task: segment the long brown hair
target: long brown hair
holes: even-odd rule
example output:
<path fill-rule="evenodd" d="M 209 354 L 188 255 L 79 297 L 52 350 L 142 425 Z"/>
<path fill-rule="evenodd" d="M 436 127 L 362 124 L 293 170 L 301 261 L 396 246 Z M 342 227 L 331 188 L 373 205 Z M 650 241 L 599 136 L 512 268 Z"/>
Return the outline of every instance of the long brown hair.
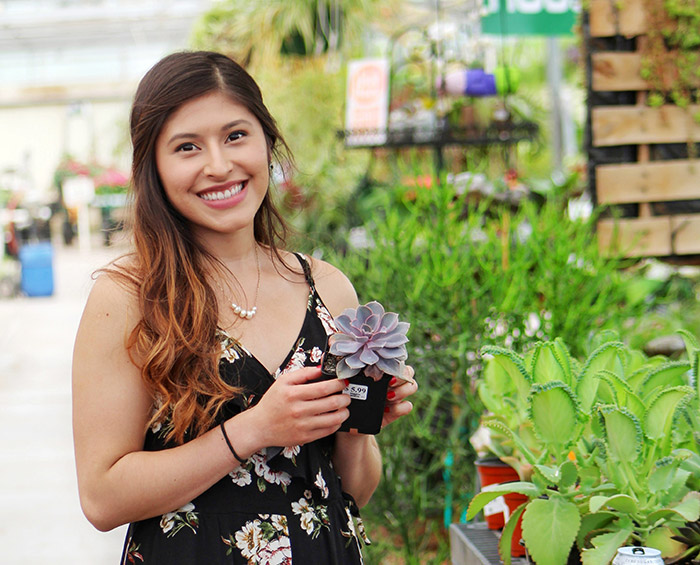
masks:
<path fill-rule="evenodd" d="M 167 198 L 158 173 L 155 156 L 156 141 L 168 117 L 184 103 L 213 91 L 222 91 L 248 109 L 260 122 L 267 141 L 269 158 L 291 163 L 291 153 L 274 120 L 265 106 L 258 85 L 240 65 L 222 54 L 201 51 L 176 53 L 163 58 L 142 78 L 135 96 L 130 122 L 133 151 L 132 173 L 133 211 L 131 215 L 134 250 L 132 261 L 112 270 L 134 287 L 137 294 L 141 317 L 128 339 L 126 348 L 141 367 L 142 378 L 156 401 L 156 407 L 150 423 L 161 422 L 168 418 L 167 439 L 180 443 L 209 429 L 225 403 L 240 392 L 220 378 L 218 370 L 220 347 L 217 337 L 218 310 L 216 296 L 206 277 L 207 268 L 221 267 L 194 236 L 187 221 L 171 204 Z M 279 249 L 284 243 L 288 228 L 272 202 L 269 190 L 254 218 L 254 234 L 257 242 L 270 248 L 275 256 L 280 259 Z"/>

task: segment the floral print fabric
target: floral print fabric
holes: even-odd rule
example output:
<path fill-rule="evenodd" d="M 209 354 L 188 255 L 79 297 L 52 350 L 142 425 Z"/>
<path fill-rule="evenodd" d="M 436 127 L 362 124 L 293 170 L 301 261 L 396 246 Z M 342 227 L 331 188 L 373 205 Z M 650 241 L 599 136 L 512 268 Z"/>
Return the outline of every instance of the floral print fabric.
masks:
<path fill-rule="evenodd" d="M 247 461 L 191 502 L 162 516 L 131 524 L 128 531 L 121 564 L 216 565 L 222 564 L 269 565 L 303 565 L 311 563 L 346 565 L 362 563 L 360 539 L 366 542 L 354 501 L 342 491 L 340 479 L 333 469 L 331 459 L 333 437 L 327 437 L 303 446 L 269 447 L 251 456 Z M 220 332 L 222 351 L 220 366 L 221 377 L 244 390 L 244 394 L 230 402 L 222 417 L 228 418 L 256 404 L 277 377 L 287 371 L 319 364 L 329 335 L 335 331 L 332 317 L 317 294 L 305 259 L 298 255 L 310 287 L 306 316 L 300 334 L 281 367 L 272 375 L 241 345 L 224 332 Z M 145 450 L 157 450 L 167 448 L 163 438 L 169 424 L 162 422 L 147 432 Z"/>

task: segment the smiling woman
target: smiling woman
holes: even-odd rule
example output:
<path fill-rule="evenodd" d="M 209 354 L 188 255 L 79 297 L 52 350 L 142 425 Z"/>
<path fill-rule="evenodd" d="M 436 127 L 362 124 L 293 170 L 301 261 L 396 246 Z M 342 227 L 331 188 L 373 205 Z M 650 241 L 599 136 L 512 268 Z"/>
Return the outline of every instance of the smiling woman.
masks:
<path fill-rule="evenodd" d="M 355 521 L 378 484 L 382 461 L 374 437 L 337 431 L 349 413 L 343 380 L 320 381 L 320 361 L 330 335 L 335 332 L 333 317 L 358 304 L 355 291 L 346 277 L 331 265 L 283 250 L 285 226 L 270 197 L 270 168 L 273 161 L 291 157 L 252 77 L 229 57 L 207 51 L 169 55 L 145 75 L 136 94 L 131 117 L 133 152 L 133 251 L 101 270 L 86 306 L 75 343 L 73 371 L 74 435 L 81 505 L 88 519 L 102 531 L 130 522 L 121 563 L 183 564 L 361 563 L 362 557 Z M 383 426 L 410 412 L 414 382 L 397 381 L 387 395 Z"/>

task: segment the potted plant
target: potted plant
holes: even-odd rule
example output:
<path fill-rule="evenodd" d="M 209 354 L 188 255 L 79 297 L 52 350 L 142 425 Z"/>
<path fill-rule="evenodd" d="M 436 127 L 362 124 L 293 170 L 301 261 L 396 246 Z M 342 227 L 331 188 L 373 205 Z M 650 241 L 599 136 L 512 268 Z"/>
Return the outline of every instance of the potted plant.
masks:
<path fill-rule="evenodd" d="M 525 399 L 532 436 L 522 436 L 512 420 L 513 407 L 506 413 L 493 413 L 482 419 L 482 424 L 497 431 L 511 443 L 513 456 L 523 467 L 528 464 L 533 469 L 528 480 L 487 487 L 470 503 L 466 519 L 472 519 L 486 504 L 510 491 L 523 494 L 529 499 L 511 514 L 498 546 L 505 564 L 510 562 L 512 534 L 521 515 L 523 539 L 530 554 L 539 565 L 565 564 L 572 549 L 579 551 L 584 564 L 609 563 L 619 547 L 636 543 L 660 548 L 668 557 L 679 548 L 672 545 L 673 529 L 700 518 L 700 493 L 694 490 L 693 473 L 688 467 L 691 427 L 673 424 L 689 417 L 697 401 L 697 393 L 688 383 L 697 385 L 691 366 L 697 368 L 698 350 L 687 335 L 690 362 L 675 362 L 660 358 L 649 358 L 608 337 L 581 365 L 571 358 L 562 342 L 538 343 L 526 358 L 508 350 L 484 349 L 488 363 L 517 381 L 515 387 L 529 386 Z"/>
<path fill-rule="evenodd" d="M 344 392 L 351 396 L 350 415 L 340 428 L 343 431 L 355 430 L 359 433 L 376 434 L 380 431 L 389 380 L 392 376 L 405 380 L 404 368 L 407 357 L 406 344 L 408 340 L 406 334 L 410 326 L 408 322 L 400 322 L 397 313 L 385 312 L 384 307 L 376 300 L 354 309 L 347 309 L 334 320 L 338 331 L 329 337 L 328 349 L 323 359 L 322 372 L 325 376 L 348 380 L 348 385 Z"/>

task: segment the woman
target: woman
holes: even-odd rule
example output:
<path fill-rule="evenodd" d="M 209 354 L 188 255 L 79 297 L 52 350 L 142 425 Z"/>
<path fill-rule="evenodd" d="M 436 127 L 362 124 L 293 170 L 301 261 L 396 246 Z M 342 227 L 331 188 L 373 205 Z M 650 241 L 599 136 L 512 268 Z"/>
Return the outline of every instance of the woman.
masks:
<path fill-rule="evenodd" d="M 370 499 L 381 475 L 381 459 L 374 437 L 336 431 L 348 415 L 349 396 L 342 394 L 343 381 L 320 381 L 320 356 L 333 329 L 332 317 L 358 302 L 349 280 L 331 265 L 282 250 L 284 226 L 268 195 L 272 165 L 289 153 L 253 79 L 228 57 L 207 51 L 169 55 L 153 67 L 139 84 L 131 115 L 134 205 L 132 252 L 104 270 L 93 286 L 76 338 L 73 375 L 75 445 L 81 505 L 92 525 L 105 531 L 130 522 L 122 563 L 188 564 L 251 563 L 360 563 L 361 555 L 352 514 Z M 394 379 L 389 387 L 383 425 L 409 413 L 416 384 Z"/>

